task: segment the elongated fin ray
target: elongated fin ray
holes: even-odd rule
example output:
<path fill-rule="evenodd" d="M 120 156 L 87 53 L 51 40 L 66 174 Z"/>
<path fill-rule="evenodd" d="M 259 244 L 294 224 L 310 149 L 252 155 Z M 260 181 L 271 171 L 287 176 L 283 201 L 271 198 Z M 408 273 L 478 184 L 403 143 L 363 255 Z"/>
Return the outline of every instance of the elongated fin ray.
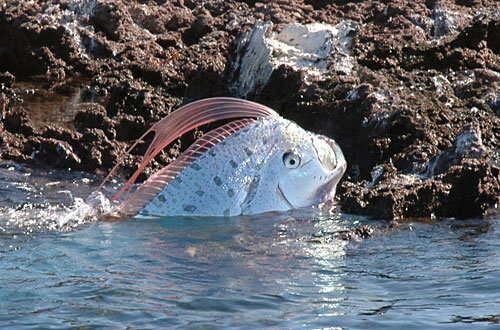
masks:
<path fill-rule="evenodd" d="M 150 177 L 132 193 L 115 209 L 119 214 L 126 215 L 132 215 L 136 214 L 146 205 L 186 168 L 212 147 L 223 140 L 228 136 L 236 132 L 250 124 L 256 121 L 255 119 L 243 119 L 233 121 L 207 133 L 197 140 L 173 162 Z"/>
<path fill-rule="evenodd" d="M 151 132 L 156 132 L 153 140 L 149 146 L 138 169 L 120 190 L 111 200 L 112 202 L 121 196 L 127 189 L 131 188 L 140 174 L 144 169 L 159 152 L 169 144 L 187 132 L 200 126 L 206 124 L 219 120 L 225 119 L 247 117 L 256 118 L 274 116 L 279 116 L 275 111 L 263 105 L 250 101 L 225 97 L 217 97 L 195 101 L 180 108 L 155 124 L 148 130 L 128 149 L 98 188 L 99 191 L 103 186 L 117 170 L 124 160 L 137 145 Z"/>

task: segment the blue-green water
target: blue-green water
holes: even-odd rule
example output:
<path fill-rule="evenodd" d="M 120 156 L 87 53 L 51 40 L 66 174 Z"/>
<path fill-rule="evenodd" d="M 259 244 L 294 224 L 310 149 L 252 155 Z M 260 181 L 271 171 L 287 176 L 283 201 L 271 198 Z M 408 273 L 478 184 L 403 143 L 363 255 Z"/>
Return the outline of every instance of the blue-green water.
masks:
<path fill-rule="evenodd" d="M 318 211 L 250 218 L 214 219 L 161 218 L 152 220 L 96 221 L 96 204 L 90 207 L 78 198 L 88 196 L 101 178 L 78 173 L 40 171 L 13 164 L 0 163 L 0 328 L 21 328 L 193 328 L 198 329 L 227 327 L 236 328 L 386 329 L 497 328 L 500 317 L 500 218 L 498 214 L 483 219 L 445 220 L 433 223 L 411 222 L 392 224 L 341 214 L 323 214 Z M 368 224 L 375 229 L 371 238 L 345 241 L 341 232 Z"/>

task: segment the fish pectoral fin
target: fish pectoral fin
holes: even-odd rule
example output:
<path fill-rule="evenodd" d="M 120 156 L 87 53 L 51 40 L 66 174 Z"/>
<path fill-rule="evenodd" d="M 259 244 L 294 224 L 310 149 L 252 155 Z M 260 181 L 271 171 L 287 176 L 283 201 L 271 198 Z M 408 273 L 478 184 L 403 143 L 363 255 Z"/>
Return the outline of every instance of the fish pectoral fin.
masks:
<path fill-rule="evenodd" d="M 260 175 L 256 175 L 248 185 L 247 188 L 247 193 L 242 203 L 240 203 L 240 207 L 242 211 L 242 213 L 246 213 L 245 211 L 249 208 L 256 195 L 260 180 Z"/>

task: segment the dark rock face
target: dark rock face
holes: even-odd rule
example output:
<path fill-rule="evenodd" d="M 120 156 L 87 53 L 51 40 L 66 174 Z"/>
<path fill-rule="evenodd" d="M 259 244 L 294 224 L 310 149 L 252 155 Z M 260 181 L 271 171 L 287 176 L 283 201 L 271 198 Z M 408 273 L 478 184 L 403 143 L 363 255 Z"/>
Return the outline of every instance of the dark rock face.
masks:
<path fill-rule="evenodd" d="M 81 163 L 81 159 L 75 154 L 72 147 L 68 142 L 58 140 L 51 138 L 35 137 L 29 139 L 25 146 L 26 153 L 32 152 L 32 158 L 43 162 L 46 164 L 57 167 L 68 168 L 78 168 Z"/>
<path fill-rule="evenodd" d="M 52 166 L 104 173 L 112 167 L 126 148 L 154 123 L 185 102 L 212 96 L 234 96 L 232 85 L 240 72 L 233 66 L 242 51 L 238 41 L 260 21 L 273 21 L 273 31 L 279 31 L 288 23 L 310 24 L 314 22 L 336 25 L 348 19 L 357 27 L 348 51 L 354 60 L 352 70 L 342 73 L 331 63 L 326 74 L 312 80 L 286 64 L 274 69 L 268 81 L 259 91 L 247 94 L 248 98 L 268 105 L 305 128 L 335 138 L 342 148 L 348 163 L 348 171 L 338 190 L 339 202 L 344 211 L 381 218 L 412 217 L 466 217 L 479 215 L 500 202 L 500 27 L 500 4 L 494 0 L 470 1 L 348 1 L 181 1 L 70 0 L 37 2 L 7 0 L 0 11 L 0 157 L 17 161 L 40 162 Z M 71 79 L 84 79 L 89 96 L 97 95 L 100 100 L 83 103 L 75 113 L 73 122 L 63 125 L 56 121 L 40 125 L 39 115 L 22 100 L 33 90 L 22 82 L 43 81 L 43 88 L 64 95 L 63 84 Z M 124 175 L 137 168 L 141 155 L 135 154 L 125 160 Z M 164 154 L 148 171 L 168 162 L 170 158 Z"/>

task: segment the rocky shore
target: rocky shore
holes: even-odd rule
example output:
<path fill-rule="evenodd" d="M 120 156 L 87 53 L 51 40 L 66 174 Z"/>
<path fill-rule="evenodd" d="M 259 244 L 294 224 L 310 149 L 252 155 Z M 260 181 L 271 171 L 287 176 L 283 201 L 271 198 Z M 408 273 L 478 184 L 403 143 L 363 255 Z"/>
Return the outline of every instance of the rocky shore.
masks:
<path fill-rule="evenodd" d="M 221 1 L 175 0 L 171 1 L 75 0 L 19 1 L 7 0 L 0 7 L 0 158 L 104 174 L 112 167 L 125 148 L 154 123 L 182 104 L 201 98 L 217 96 L 237 96 L 264 103 L 305 128 L 334 138 L 342 148 L 349 166 L 346 174 L 338 189 L 339 204 L 344 212 L 388 219 L 407 217 L 471 217 L 481 215 L 500 204 L 500 3 L 494 0 L 362 1 Z M 71 113 L 51 119 L 43 107 L 31 107 L 29 100 L 43 98 L 67 103 L 74 90 L 78 91 Z M 152 171 L 171 160 L 195 136 L 189 136 L 173 146 L 147 170 Z M 137 167 L 144 148 L 138 148 L 136 153 L 127 159 L 122 174 L 129 174 Z"/>

